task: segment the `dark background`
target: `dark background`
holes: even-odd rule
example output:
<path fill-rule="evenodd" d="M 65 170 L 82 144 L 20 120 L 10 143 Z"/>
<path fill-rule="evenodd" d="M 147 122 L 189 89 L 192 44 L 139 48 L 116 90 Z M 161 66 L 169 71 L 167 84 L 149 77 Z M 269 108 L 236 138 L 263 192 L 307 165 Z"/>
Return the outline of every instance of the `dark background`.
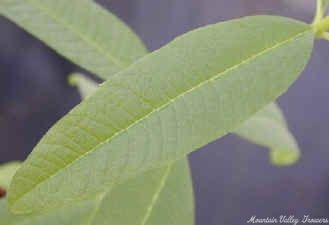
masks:
<path fill-rule="evenodd" d="M 270 217 L 282 215 L 294 215 L 298 217 L 305 215 L 316 217 L 329 217 L 329 71 L 329 42 L 317 41 L 311 62 L 300 78 L 279 101 L 285 113 L 291 129 L 299 142 L 302 152 L 302 158 L 294 167 L 278 168 L 269 164 L 267 150 L 253 145 L 232 135 L 217 141 L 192 154 L 190 158 L 195 186 L 197 225 L 235 225 L 244 224 L 253 215 L 260 217 Z M 31 36 L 4 19 L 0 17 L 0 163 L 12 160 L 24 159 L 48 128 L 80 101 L 77 91 L 66 84 L 66 75 L 78 68 L 62 58 Z M 303 0 L 159 0 L 103 0 L 99 2 L 114 12 L 131 26 L 142 38 L 151 50 L 157 49 L 178 35 L 199 26 L 233 18 L 253 14 L 276 14 L 289 16 L 307 21 L 311 21 L 315 1 Z"/>

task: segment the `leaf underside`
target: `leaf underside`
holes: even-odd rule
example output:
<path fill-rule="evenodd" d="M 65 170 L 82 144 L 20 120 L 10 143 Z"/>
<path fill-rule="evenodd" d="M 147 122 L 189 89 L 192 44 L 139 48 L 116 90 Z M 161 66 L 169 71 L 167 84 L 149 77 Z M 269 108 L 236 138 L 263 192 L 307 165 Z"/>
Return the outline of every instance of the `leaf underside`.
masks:
<path fill-rule="evenodd" d="M 71 203 L 96 194 L 137 174 L 155 167 L 163 166 L 224 135 L 233 130 L 241 123 L 286 91 L 302 71 L 308 60 L 312 49 L 314 37 L 311 28 L 306 24 L 285 18 L 268 16 L 256 16 L 208 26 L 185 34 L 159 50 L 146 56 L 104 83 L 97 91 L 69 113 L 66 117 L 61 120 L 46 134 L 14 177 L 9 195 L 9 201 L 13 210 L 19 212 L 35 211 Z"/>
<path fill-rule="evenodd" d="M 95 2 L 74 0 L 68 5 L 66 1 L 62 0 L 58 1 L 46 0 L 27 0 L 23 1 L 19 0 L 12 1 L 7 0 L 0 3 L 0 13 L 13 21 L 43 41 L 54 49 L 59 53 L 105 80 L 132 63 L 137 59 L 147 53 L 146 49 L 137 36 L 128 27 L 112 14 L 103 9 Z M 265 122 L 262 127 L 257 123 L 253 125 L 253 120 L 248 123 L 248 127 L 260 133 L 264 130 Z M 278 151 L 284 160 L 289 158 L 291 152 L 296 153 L 295 149 L 287 151 L 287 145 L 284 151 Z M 255 138 L 253 133 L 244 133 L 243 137 L 253 142 Z M 265 147 L 272 149 L 279 149 L 272 145 L 272 141 L 265 143 Z M 289 164 L 293 161 L 288 159 Z M 278 165 L 285 164 L 280 162 Z"/>
<path fill-rule="evenodd" d="M 67 17 L 61 15 L 61 11 L 53 11 L 57 17 L 61 17 L 61 23 L 64 19 L 65 24 L 60 23 L 56 20 L 50 19 L 51 23 L 59 23 L 56 25 L 48 26 L 41 26 L 37 24 L 39 20 L 17 19 L 16 20 L 21 26 L 25 26 L 32 34 L 35 34 L 45 42 L 54 48 L 60 53 L 84 67 L 90 71 L 99 74 L 101 78 L 105 79 L 107 78 L 128 65 L 138 57 L 146 53 L 145 49 L 139 41 L 137 37 L 123 39 L 118 37 L 121 35 L 116 35 L 111 41 L 116 46 L 131 44 L 135 46 L 134 48 L 129 47 L 129 50 L 133 50 L 134 54 L 127 53 L 133 57 L 125 61 L 125 63 L 120 63 L 121 60 L 117 53 L 123 49 L 118 48 L 113 48 L 106 46 L 100 46 L 104 43 L 99 39 L 93 41 L 93 37 L 89 37 L 87 32 L 87 37 L 80 40 L 82 36 L 78 34 L 74 30 L 66 29 L 69 28 L 79 26 L 79 23 L 72 23 L 71 18 Z M 108 209 L 110 205 L 103 200 L 104 203 L 99 206 L 101 201 L 98 197 L 96 200 L 91 200 L 79 204 L 74 207 L 63 208 L 65 210 L 58 210 L 44 216 L 20 217 L 20 222 L 17 223 L 17 217 L 14 217 L 14 224 L 21 224 L 21 223 L 28 224 L 58 224 L 58 220 L 62 224 L 80 224 L 87 220 L 91 224 L 104 224 L 104 218 L 110 219 L 117 218 L 116 223 L 112 222 L 111 224 L 134 224 L 138 220 L 134 217 L 132 217 L 134 222 L 132 222 L 122 221 L 126 218 L 122 214 L 121 217 L 110 216 L 105 213 L 101 216 L 96 216 L 98 211 L 102 209 L 101 205 Z M 192 187 L 190 183 L 181 183 L 188 189 L 185 189 L 188 194 L 182 193 L 183 198 L 178 195 L 176 196 L 179 201 L 172 205 L 166 201 L 167 198 L 158 199 L 157 204 L 164 208 L 160 211 L 166 213 L 153 213 L 154 209 L 151 214 L 157 216 L 149 216 L 151 219 L 143 220 L 143 224 L 157 224 L 157 221 L 162 221 L 166 222 L 166 218 L 172 220 L 167 224 L 192 224 L 193 212 L 193 206 Z M 71 37 L 71 42 L 84 43 L 82 48 L 80 44 L 73 45 L 68 42 L 64 43 L 58 44 L 58 37 L 56 40 L 56 36 L 49 35 L 49 27 L 57 27 L 58 24 L 58 32 L 65 30 L 62 34 L 73 32 L 73 35 L 69 34 L 66 36 L 69 41 Z M 181 166 L 180 171 L 173 169 L 171 169 L 170 176 L 177 174 L 186 173 L 181 178 L 187 177 L 186 179 L 190 178 L 189 170 L 188 166 Z M 179 183 L 175 186 L 170 184 L 163 187 L 163 192 L 167 191 L 169 193 L 178 190 L 178 191 L 183 190 Z M 263 127 L 258 127 L 258 123 L 253 123 L 252 118 L 248 124 L 255 132 L 258 129 L 263 129 Z M 70 16 L 78 18 L 83 16 L 85 12 L 82 10 L 78 10 Z M 102 29 L 98 29 L 104 27 L 100 26 L 95 29 L 98 31 L 97 35 L 106 37 L 109 33 L 103 32 Z M 55 3 L 50 1 L 38 2 L 48 7 L 48 11 L 54 7 L 51 4 Z M 246 133 L 243 137 L 253 141 L 254 134 Z M 29 18 L 29 14 L 35 16 L 32 12 L 36 10 L 29 11 L 26 11 L 25 18 Z M 114 24 L 116 25 L 116 17 L 110 18 L 103 17 L 104 21 L 111 19 L 114 20 Z M 70 5 L 75 5 L 80 7 L 80 2 L 73 1 Z M 99 58 L 104 58 L 108 62 L 104 65 Z M 150 184 L 150 179 L 142 179 L 146 184 Z M 181 205 L 184 211 L 177 210 L 177 205 Z M 122 28 L 119 21 L 119 25 L 115 29 L 116 32 Z M 176 168 L 180 164 L 182 165 L 187 163 L 186 161 L 184 162 L 177 162 Z M 16 13 L 13 9 L 12 14 L 16 17 L 21 15 Z M 92 14 L 98 14 L 98 10 L 92 10 Z M 269 142 L 264 145 L 271 148 L 271 142 Z M 121 201 L 124 199 L 118 198 L 118 202 L 129 202 L 127 201 Z M 83 217 L 79 216 L 80 219 L 73 214 L 84 215 Z M 134 186 L 137 190 L 144 189 L 141 187 L 139 188 Z M 27 26 L 27 23 L 32 23 L 32 26 Z M 122 194 L 126 195 L 128 193 L 121 191 Z M 82 50 L 83 54 L 79 54 L 78 49 L 81 53 L 81 48 Z M 65 45 L 71 45 L 70 49 Z M 136 202 L 141 202 L 136 199 L 133 200 Z M 94 213 L 90 217 L 90 211 Z M 106 55 L 114 56 L 114 58 L 109 57 Z M 69 27 L 62 26 L 69 24 Z M 124 49 L 124 54 L 128 49 Z M 140 193 L 135 193 L 137 197 Z M 120 211 L 116 213 L 120 216 Z M 102 64 L 102 67 L 96 66 Z M 4 216 L 0 216 L 0 218 L 5 218 Z M 132 211 L 127 214 L 131 215 Z M 59 4 L 63 4 L 63 2 L 59 2 Z M 70 23 L 66 23 L 66 19 Z M 125 34 L 124 30 L 121 34 Z M 285 155 L 282 159 L 286 159 Z M 148 193 L 152 195 L 152 191 Z M 185 203 L 185 207 L 181 204 Z M 143 215 L 143 211 L 139 214 Z M 73 222 L 71 218 L 75 218 Z M 83 29 L 81 34 L 84 34 Z M 60 38 L 61 42 L 64 39 Z M 118 187 L 123 187 L 123 184 Z M 128 28 L 126 31 L 130 32 Z M 162 217 L 163 214 L 167 216 Z M 87 4 L 93 4 L 92 2 Z M 44 32 L 47 35 L 43 35 Z M 125 204 L 125 208 L 128 204 Z M 54 32 L 56 32 L 56 28 Z M 119 196 L 121 196 L 119 192 Z M 174 212 L 174 216 L 172 216 Z M 1 208 L 0 213 L 1 215 Z M 11 215 L 7 212 L 11 216 Z"/>

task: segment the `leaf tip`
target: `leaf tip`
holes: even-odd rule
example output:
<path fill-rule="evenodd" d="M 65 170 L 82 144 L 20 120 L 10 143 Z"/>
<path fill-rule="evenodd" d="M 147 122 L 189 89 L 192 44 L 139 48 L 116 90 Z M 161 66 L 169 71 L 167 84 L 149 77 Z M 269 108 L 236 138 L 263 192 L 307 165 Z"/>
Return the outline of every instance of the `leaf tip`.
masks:
<path fill-rule="evenodd" d="M 300 153 L 298 150 L 284 149 L 272 149 L 270 152 L 270 160 L 273 165 L 280 166 L 290 166 L 296 163 L 300 158 Z"/>
<path fill-rule="evenodd" d="M 68 77 L 68 84 L 74 87 L 78 85 L 79 79 L 77 74 L 70 74 Z"/>

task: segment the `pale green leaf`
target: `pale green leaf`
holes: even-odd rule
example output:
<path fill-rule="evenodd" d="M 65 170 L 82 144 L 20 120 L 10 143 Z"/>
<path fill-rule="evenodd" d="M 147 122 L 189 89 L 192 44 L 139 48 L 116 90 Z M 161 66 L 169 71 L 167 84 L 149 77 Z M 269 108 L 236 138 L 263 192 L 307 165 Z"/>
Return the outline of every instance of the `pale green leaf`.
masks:
<path fill-rule="evenodd" d="M 270 148 L 270 158 L 272 163 L 276 165 L 290 165 L 296 162 L 299 158 L 300 154 L 298 146 L 294 138 L 290 132 L 287 126 L 286 122 L 282 113 L 280 109 L 276 104 L 272 103 L 259 112 L 254 116 L 246 121 L 235 131 L 237 134 L 262 146 Z"/>
<path fill-rule="evenodd" d="M 19 167 L 20 167 L 21 163 L 19 162 L 9 162 L 11 163 L 7 163 L 0 166 L 0 187 L 6 189 L 8 188 L 12 178 Z"/>
<path fill-rule="evenodd" d="M 123 23 L 96 3 L 92 1 L 70 0 L 1 0 L 0 5 L 0 14 L 8 18 L 35 36 L 49 45 L 59 53 L 90 71 L 105 79 L 131 64 L 131 63 L 145 54 L 146 50 L 137 36 Z"/>
<path fill-rule="evenodd" d="M 105 79 L 132 63 L 139 57 L 145 55 L 147 52 L 141 41 L 122 22 L 113 15 L 91 1 L 82 1 L 75 0 L 69 2 L 62 0 L 58 1 L 46 0 L 26 0 L 22 1 L 18 0 L 8 0 L 0 3 L 0 13 L 12 20 L 34 35 L 38 37 L 61 54 L 74 61 L 84 68 L 93 72 Z M 246 134 L 244 137 L 251 141 L 255 138 L 249 138 Z M 123 65 L 119 62 L 124 61 Z"/>
<path fill-rule="evenodd" d="M 192 225 L 194 216 L 192 185 L 189 170 L 188 161 L 186 159 L 176 162 L 173 166 L 169 165 L 161 169 L 151 170 L 124 183 L 115 187 L 111 190 L 102 194 L 91 200 L 86 200 L 78 203 L 72 206 L 68 206 L 58 209 L 52 210 L 43 214 L 34 214 L 23 216 L 13 215 L 7 208 L 5 201 L 0 201 L 0 222 L 5 221 L 7 225 L 81 225 L 121 225 L 125 224 L 134 225 L 158 225 L 160 220 L 163 225 Z"/>
<path fill-rule="evenodd" d="M 294 138 L 287 127 L 284 117 L 279 107 L 274 102 L 267 107 L 242 124 L 234 133 L 256 144 L 266 147 L 270 149 L 270 158 L 272 163 L 279 166 L 286 165 L 292 165 L 299 159 L 300 153 L 296 142 Z M 97 89 L 98 85 L 90 79 L 83 75 L 79 74 L 72 74 L 70 77 L 70 84 L 76 84 L 79 89 L 80 93 L 84 98 L 90 95 Z"/>
<path fill-rule="evenodd" d="M 309 59 L 312 50 L 314 35 L 309 25 L 287 18 L 268 16 L 254 16 L 208 26 L 185 34 L 159 50 L 148 55 L 102 84 L 94 94 L 88 98 L 50 129 L 14 177 L 9 195 L 9 199 L 12 209 L 17 212 L 29 212 L 68 204 L 96 194 L 108 188 L 153 167 L 162 166 L 183 156 L 228 133 L 287 90 L 302 71 Z"/>

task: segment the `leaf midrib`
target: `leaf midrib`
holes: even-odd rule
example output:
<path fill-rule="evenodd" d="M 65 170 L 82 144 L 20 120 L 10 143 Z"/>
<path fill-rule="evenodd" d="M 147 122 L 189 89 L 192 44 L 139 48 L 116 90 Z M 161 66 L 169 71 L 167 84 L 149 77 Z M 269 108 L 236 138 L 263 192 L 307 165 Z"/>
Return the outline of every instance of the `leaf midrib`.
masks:
<path fill-rule="evenodd" d="M 127 67 L 129 65 L 128 64 L 121 61 L 115 57 L 109 52 L 103 48 L 103 46 L 93 39 L 91 39 L 87 36 L 86 36 L 73 26 L 69 23 L 56 16 L 56 14 L 52 14 L 49 8 L 41 3 L 37 1 L 33 0 L 27 0 L 31 3 L 32 7 L 33 5 L 41 11 L 45 13 L 47 15 L 53 20 L 59 24 L 62 24 L 67 29 L 72 31 L 75 35 L 79 37 L 85 42 L 89 44 L 95 48 L 100 54 L 105 56 L 106 57 L 108 61 L 112 62 L 122 69 Z M 93 3 L 97 6 L 97 3 Z M 101 7 L 100 10 L 102 10 Z"/>
<path fill-rule="evenodd" d="M 12 202 L 12 206 L 19 199 L 24 197 L 36 187 L 43 183 L 46 180 L 56 176 L 60 170 L 67 168 L 77 161 L 85 157 L 89 154 L 97 150 L 101 146 L 112 140 L 117 136 L 126 131 L 140 122 L 146 119 L 153 114 L 162 110 L 168 106 L 173 102 L 187 94 L 215 80 L 229 72 L 240 67 L 241 66 L 265 54 L 270 51 L 280 47 L 301 36 L 307 33 L 312 31 L 312 28 L 308 26 L 308 28 L 284 40 L 274 44 L 270 47 L 265 48 L 257 53 L 250 56 L 243 60 L 237 64 L 227 68 L 220 73 L 216 74 L 210 78 L 205 80 L 197 85 L 185 91 L 173 98 L 168 100 L 167 102 L 160 106 L 155 108 L 144 116 L 140 118 L 126 127 L 115 133 L 110 137 L 96 145 L 95 147 L 87 151 L 81 155 L 65 166 L 51 174 L 40 182 L 39 182 L 34 185 L 27 191 L 17 198 Z"/>

